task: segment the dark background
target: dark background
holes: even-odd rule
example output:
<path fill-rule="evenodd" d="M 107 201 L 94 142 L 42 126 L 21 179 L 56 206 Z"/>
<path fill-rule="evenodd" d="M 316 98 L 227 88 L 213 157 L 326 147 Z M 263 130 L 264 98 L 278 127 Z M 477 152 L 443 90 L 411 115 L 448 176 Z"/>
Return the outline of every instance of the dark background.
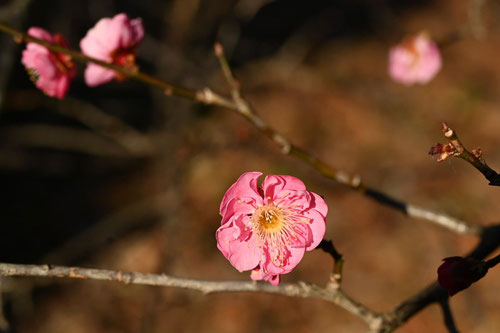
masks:
<path fill-rule="evenodd" d="M 409 219 L 323 178 L 301 162 L 280 154 L 277 148 L 233 112 L 195 104 L 130 80 L 89 89 L 83 82 L 84 65 L 78 64 L 79 73 L 65 100 L 50 99 L 35 88 L 19 61 L 22 49 L 10 36 L 0 36 L 0 261 L 16 263 L 51 263 L 169 274 L 204 279 L 248 279 L 248 273 L 238 274 L 217 250 L 214 234 L 221 221 L 217 209 L 225 191 L 243 172 L 257 170 L 270 174 L 291 174 L 304 180 L 308 188 L 324 196 L 330 208 L 326 238 L 331 238 L 346 258 L 344 286 L 347 293 L 378 311 L 386 311 L 436 278 L 435 271 L 443 257 L 465 254 L 476 242 L 473 238 L 455 235 L 425 222 Z M 430 147 L 441 140 L 440 123 L 448 120 L 470 148 L 480 146 L 493 169 L 500 164 L 498 149 L 500 65 L 498 61 L 500 5 L 495 1 L 487 2 L 483 17 L 487 32 L 481 40 L 469 36 L 442 49 L 444 68 L 428 86 L 404 87 L 392 82 L 386 73 L 388 49 L 407 35 L 426 30 L 439 41 L 468 26 L 468 5 L 466 1 L 319 1 L 262 0 L 90 1 L 0 1 L 0 20 L 24 31 L 33 25 L 64 34 L 73 48 L 98 19 L 124 12 L 143 19 L 146 35 L 137 55 L 141 70 L 175 84 L 199 90 L 207 85 L 219 93 L 228 92 L 212 50 L 214 41 L 221 41 L 242 85 L 244 94 L 268 123 L 291 140 L 335 166 L 362 177 L 363 181 L 396 197 L 483 225 L 498 221 L 498 190 L 487 186 L 487 182 L 469 166 L 457 159 L 438 164 L 426 154 Z M 319 331 L 364 332 L 364 324 L 340 308 L 320 301 L 251 294 L 205 296 L 189 291 L 117 285 L 99 282 L 6 279 L 2 281 L 4 310 L 12 332 L 314 332 Z M 451 299 L 459 327 L 465 332 L 494 332 L 500 330 L 498 287 L 498 271 L 493 269 L 483 281 Z M 315 250 L 283 281 L 305 280 L 321 284 L 326 283 L 332 259 Z M 445 332 L 439 309 L 434 305 L 412 319 L 400 332 Z"/>

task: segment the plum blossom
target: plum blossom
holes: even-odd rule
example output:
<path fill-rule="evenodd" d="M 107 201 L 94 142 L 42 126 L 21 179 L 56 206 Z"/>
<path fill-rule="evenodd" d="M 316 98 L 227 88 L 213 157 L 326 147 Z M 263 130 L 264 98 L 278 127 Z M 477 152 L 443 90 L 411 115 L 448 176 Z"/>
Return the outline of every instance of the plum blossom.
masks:
<path fill-rule="evenodd" d="M 280 275 L 288 273 L 294 269 L 303 257 L 305 251 L 313 250 L 321 241 L 325 233 L 328 208 L 324 200 L 318 195 L 307 190 L 303 182 L 295 177 L 284 175 L 270 175 L 266 176 L 261 186 L 257 186 L 257 180 L 263 174 L 259 172 L 246 172 L 226 191 L 220 206 L 220 213 L 222 217 L 221 227 L 217 231 L 216 235 L 218 248 L 236 269 L 243 271 L 251 270 L 251 279 L 256 280 L 265 280 L 274 285 L 278 285 L 280 281 Z"/>
<path fill-rule="evenodd" d="M 427 33 L 423 32 L 417 35 L 409 37 L 401 43 L 391 48 L 389 54 L 389 67 L 388 69 L 390 77 L 395 81 L 408 86 L 415 84 L 425 84 L 431 80 L 439 71 L 442 65 L 441 54 L 435 42 L 431 40 Z"/>
<path fill-rule="evenodd" d="M 61 99 L 65 96 L 69 89 L 70 83 L 74 78 L 76 74 L 76 69 L 72 60 L 71 56 L 66 54 L 53 52 L 41 45 L 29 41 L 22 53 L 22 63 L 26 68 L 32 80 L 39 89 L 49 96 Z M 48 31 L 38 27 L 32 27 L 28 30 L 27 34 L 38 39 L 52 43 L 58 44 L 67 48 L 68 44 L 64 37 L 60 34 L 51 35 Z"/>
<path fill-rule="evenodd" d="M 138 45 L 142 40 L 144 36 L 144 30 L 141 18 L 131 19 L 124 13 L 120 13 L 111 18 L 103 18 L 97 22 L 95 26 L 87 32 L 86 36 L 80 41 L 80 46 L 84 54 L 102 61 L 122 66 L 132 70 L 137 68 L 135 62 L 136 49 Z M 92 87 L 108 82 L 114 79 L 123 80 L 124 77 L 112 70 L 105 68 L 93 63 L 89 63 L 84 74 L 85 82 Z"/>

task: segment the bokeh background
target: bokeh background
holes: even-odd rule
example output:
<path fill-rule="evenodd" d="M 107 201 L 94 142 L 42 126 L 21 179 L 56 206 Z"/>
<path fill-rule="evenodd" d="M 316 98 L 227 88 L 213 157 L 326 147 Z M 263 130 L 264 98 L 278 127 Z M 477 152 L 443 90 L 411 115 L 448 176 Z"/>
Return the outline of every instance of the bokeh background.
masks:
<path fill-rule="evenodd" d="M 300 161 L 281 155 L 278 149 L 240 117 L 230 111 L 192 103 L 134 81 L 115 82 L 96 88 L 86 88 L 82 78 L 84 65 L 78 64 L 79 74 L 66 99 L 57 100 L 44 96 L 29 80 L 20 62 L 21 47 L 8 36 L 0 36 L 0 261 L 16 263 L 48 263 L 169 274 L 184 277 L 220 280 L 249 280 L 248 272 L 238 273 L 216 249 L 215 231 L 221 223 L 217 208 L 225 191 L 243 172 L 257 170 L 267 174 L 289 174 L 303 179 L 309 189 L 323 195 L 330 208 L 326 235 L 345 256 L 343 289 L 351 296 L 378 311 L 386 311 L 436 279 L 436 270 L 443 257 L 466 254 L 477 242 L 473 237 L 459 236 L 434 225 L 408 218 L 322 177 Z M 442 47 L 444 69 L 426 86 L 405 87 L 392 82 L 387 74 L 387 49 L 407 35 L 426 30 L 439 41 L 469 27 L 469 1 L 296 0 L 125 0 L 45 1 L 0 0 L 0 20 L 25 31 L 34 24 L 65 35 L 74 49 L 90 27 L 101 18 L 121 12 L 143 19 L 147 34 L 140 48 L 138 62 L 143 71 L 173 83 L 195 89 L 207 86 L 221 93 L 228 93 L 212 50 L 214 41 L 222 42 L 245 95 L 264 120 L 294 142 L 338 168 L 360 176 L 365 183 L 401 199 L 482 225 L 499 222 L 498 188 L 493 188 L 469 165 L 456 159 L 438 163 L 426 153 L 442 137 L 440 123 L 447 120 L 470 148 L 481 147 L 490 166 L 500 168 L 500 61 L 500 2 L 487 1 L 481 15 L 485 30 L 481 39 L 468 36 Z M 3 279 L 2 284 L 3 313 L 2 330 L 6 332 L 365 332 L 367 328 L 358 318 L 327 302 L 260 294 L 221 294 L 205 296 L 193 291 L 120 285 L 106 282 L 35 279 Z M 483 280 L 450 300 L 458 325 L 462 332 L 500 332 L 500 271 L 494 268 Z M 332 266 L 331 257 L 320 251 L 309 252 L 295 271 L 282 277 L 287 282 L 302 280 L 324 285 Z M 399 332 L 445 332 L 440 309 L 434 304 L 410 320 Z"/>

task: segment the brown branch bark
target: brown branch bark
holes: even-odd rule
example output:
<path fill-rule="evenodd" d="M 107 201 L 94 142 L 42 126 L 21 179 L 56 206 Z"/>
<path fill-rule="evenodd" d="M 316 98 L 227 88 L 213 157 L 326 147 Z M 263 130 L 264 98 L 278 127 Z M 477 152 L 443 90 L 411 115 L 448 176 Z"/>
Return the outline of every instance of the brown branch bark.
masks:
<path fill-rule="evenodd" d="M 131 284 L 181 288 L 199 291 L 205 294 L 228 292 L 262 292 L 286 296 L 319 299 L 336 304 L 364 321 L 371 327 L 378 327 L 382 321 L 379 314 L 349 297 L 340 289 L 332 290 L 304 282 L 292 283 L 284 283 L 274 287 L 268 283 L 249 281 L 208 281 L 182 278 L 161 274 L 147 274 L 135 272 L 125 272 L 113 270 L 89 268 L 42 265 L 28 265 L 0 263 L 0 277 L 17 277 L 21 276 L 34 277 L 46 277 L 76 279 L 99 280 Z"/>
<path fill-rule="evenodd" d="M 323 239 L 318 246 L 317 249 L 320 249 L 327 253 L 331 255 L 334 261 L 333 269 L 330 278 L 329 283 L 327 287 L 330 288 L 336 289 L 340 288 L 342 277 L 342 273 L 344 261 L 343 256 L 336 249 L 332 241 Z"/>
<path fill-rule="evenodd" d="M 444 321 L 445 325 L 450 333 L 459 333 L 459 332 L 456 326 L 453 316 L 449 303 L 449 299 L 443 299 L 440 303 L 441 308 L 443 313 Z"/>

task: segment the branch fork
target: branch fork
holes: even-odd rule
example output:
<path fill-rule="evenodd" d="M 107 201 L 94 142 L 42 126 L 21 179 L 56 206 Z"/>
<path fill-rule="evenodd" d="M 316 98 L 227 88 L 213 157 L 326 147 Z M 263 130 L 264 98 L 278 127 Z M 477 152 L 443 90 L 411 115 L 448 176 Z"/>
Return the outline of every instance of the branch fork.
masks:
<path fill-rule="evenodd" d="M 481 172 L 486 179 L 490 181 L 489 185 L 500 186 L 500 177 L 496 171 L 489 167 L 486 163 L 480 148 L 477 148 L 471 151 L 467 150 L 458 137 L 455 131 L 445 123 L 442 123 L 442 129 L 444 136 L 449 142 L 443 145 L 439 143 L 431 148 L 429 152 L 430 155 L 439 155 L 438 162 L 453 156 L 464 160 Z"/>

